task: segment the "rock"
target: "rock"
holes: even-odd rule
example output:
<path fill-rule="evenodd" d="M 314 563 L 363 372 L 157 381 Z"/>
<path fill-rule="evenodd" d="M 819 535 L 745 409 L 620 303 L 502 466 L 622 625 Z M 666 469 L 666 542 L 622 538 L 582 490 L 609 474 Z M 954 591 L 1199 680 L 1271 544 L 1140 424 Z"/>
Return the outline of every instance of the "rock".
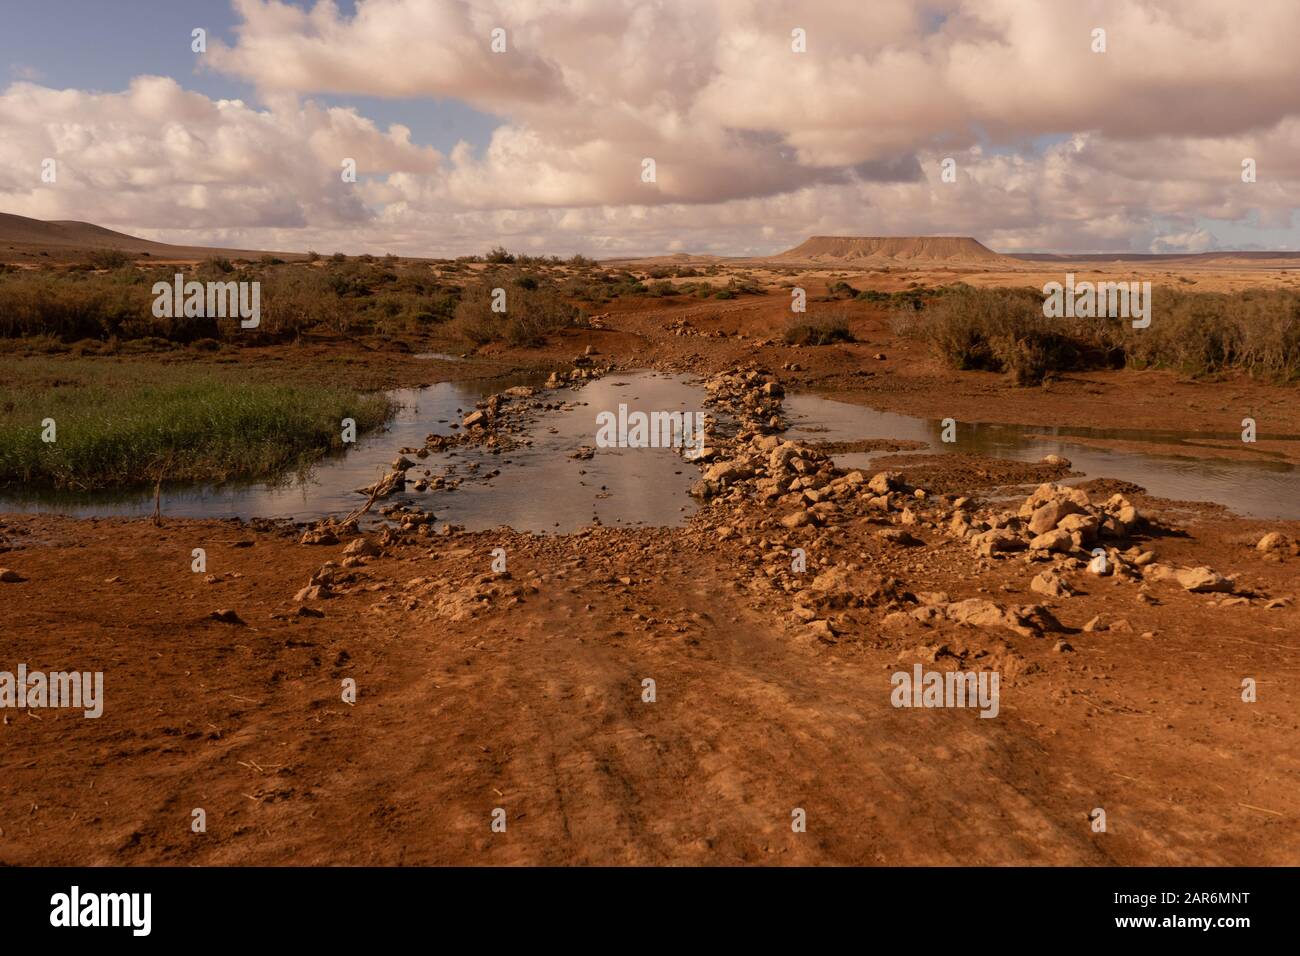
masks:
<path fill-rule="evenodd" d="M 1121 508 L 1114 517 L 1115 519 L 1126 531 L 1131 530 L 1139 526 L 1143 520 L 1137 509 L 1132 504 Z"/>
<path fill-rule="evenodd" d="M 1073 539 L 1069 532 L 1059 529 L 1040 534 L 1029 542 L 1030 549 L 1054 552 L 1068 553 L 1073 547 Z"/>
<path fill-rule="evenodd" d="M 786 528 L 793 529 L 805 526 L 814 523 L 814 516 L 811 512 L 804 510 L 787 515 L 780 519 L 780 523 Z"/>
<path fill-rule="evenodd" d="M 1175 573 L 1175 579 L 1184 589 L 1196 593 L 1224 593 L 1233 591 L 1233 585 L 1231 581 L 1209 568 L 1202 566 L 1193 568 L 1181 569 Z"/>
<path fill-rule="evenodd" d="M 324 612 L 301 604 L 296 611 L 296 615 L 300 617 L 321 618 L 325 616 Z"/>
<path fill-rule="evenodd" d="M 1073 596 L 1075 592 L 1061 576 L 1054 571 L 1046 570 L 1033 577 L 1029 586 L 1031 590 L 1051 597 L 1060 598 Z"/>
<path fill-rule="evenodd" d="M 477 410 L 464 418 L 461 423 L 463 428 L 469 428 L 485 424 L 486 420 L 486 416 L 483 411 Z"/>
<path fill-rule="evenodd" d="M 391 464 L 391 470 L 395 472 L 400 472 L 414 467 L 415 463 L 411 461 L 403 455 L 395 459 Z"/>
<path fill-rule="evenodd" d="M 28 580 L 23 576 L 14 570 L 7 568 L 0 568 L 0 582 L 7 583 L 20 583 Z"/>
<path fill-rule="evenodd" d="M 745 462 L 736 460 L 725 460 L 710 465 L 705 471 L 703 476 L 706 481 L 724 481 L 733 482 L 749 476 L 752 472 Z"/>
<path fill-rule="evenodd" d="M 701 478 L 692 484 L 689 492 L 691 496 L 702 499 L 706 499 L 715 496 L 718 492 L 718 486 L 713 482 Z"/>
<path fill-rule="evenodd" d="M 337 536 L 331 531 L 327 529 L 307 529 L 299 540 L 299 544 L 304 545 L 334 545 L 339 543 Z"/>
<path fill-rule="evenodd" d="M 892 491 L 900 490 L 902 486 L 897 473 L 893 472 L 878 472 L 867 482 L 867 490 L 877 495 L 886 495 Z"/>
<path fill-rule="evenodd" d="M 1021 518 L 1029 518 L 1040 506 L 1054 501 L 1063 500 L 1071 501 L 1081 510 L 1085 509 L 1091 504 L 1086 493 L 1080 489 L 1049 482 L 1039 485 L 1020 507 L 1018 513 Z"/>
<path fill-rule="evenodd" d="M 311 600 L 322 600 L 332 598 L 333 594 L 328 584 L 310 584 L 299 591 L 294 597 L 294 601 L 300 603 Z"/>
<path fill-rule="evenodd" d="M 877 536 L 891 543 L 906 547 L 922 546 L 924 542 L 918 539 L 907 531 L 902 529 L 891 528 L 882 530 L 877 532 Z"/>
<path fill-rule="evenodd" d="M 822 619 L 820 620 L 813 620 L 806 625 L 805 632 L 808 636 L 827 642 L 833 642 L 835 633 L 831 625 L 827 620 Z"/>
<path fill-rule="evenodd" d="M 1063 639 L 1056 642 L 1053 648 L 1053 652 L 1062 653 L 1071 652 L 1075 649 L 1065 640 Z"/>
<path fill-rule="evenodd" d="M 1061 625 L 1047 609 L 1040 605 L 1030 605 L 1006 608 L 984 599 L 973 598 L 947 604 L 942 609 L 946 617 L 954 622 L 982 627 L 1005 627 L 1025 637 L 1037 637 L 1048 631 L 1061 631 Z"/>
<path fill-rule="evenodd" d="M 221 609 L 211 612 L 210 617 L 215 620 L 228 624 L 237 625 L 245 625 L 245 623 L 235 610 L 229 609 Z"/>
<path fill-rule="evenodd" d="M 993 529 L 973 536 L 970 540 L 973 547 L 982 555 L 990 556 L 996 553 L 1024 550 L 1025 546 L 1024 541 L 1014 533 L 1005 529 Z"/>
<path fill-rule="evenodd" d="M 1287 549 L 1290 542 L 1286 535 L 1279 532 L 1270 532 L 1261 537 L 1255 546 L 1256 550 L 1260 552 L 1269 552 Z"/>
<path fill-rule="evenodd" d="M 1061 520 L 1068 516 L 1081 513 L 1084 509 L 1076 502 L 1067 498 L 1062 498 L 1042 504 L 1033 511 L 1028 524 L 1028 530 L 1035 535 L 1041 535 L 1058 527 Z"/>
<path fill-rule="evenodd" d="M 768 465 L 769 473 L 773 475 L 781 474 L 789 468 L 791 460 L 799 456 L 799 448 L 791 442 L 784 442 L 772 450 L 769 456 Z"/>
<path fill-rule="evenodd" d="M 1067 515 L 1058 522 L 1057 529 L 1069 532 L 1072 536 L 1077 533 L 1084 543 L 1091 543 L 1097 535 L 1100 525 L 1099 520 L 1092 515 L 1077 513 Z"/>
<path fill-rule="evenodd" d="M 1065 457 L 1054 454 L 1049 454 L 1041 459 L 1041 463 L 1053 466 L 1068 468 L 1072 467 L 1072 462 Z"/>
<path fill-rule="evenodd" d="M 378 546 L 368 538 L 362 537 L 354 540 L 345 548 L 343 552 L 345 556 L 365 556 L 370 557 L 380 555 L 380 550 Z"/>
<path fill-rule="evenodd" d="M 1102 615 L 1096 615 L 1083 625 L 1082 630 L 1086 632 L 1103 632 L 1108 630 L 1108 626 L 1104 621 Z"/>

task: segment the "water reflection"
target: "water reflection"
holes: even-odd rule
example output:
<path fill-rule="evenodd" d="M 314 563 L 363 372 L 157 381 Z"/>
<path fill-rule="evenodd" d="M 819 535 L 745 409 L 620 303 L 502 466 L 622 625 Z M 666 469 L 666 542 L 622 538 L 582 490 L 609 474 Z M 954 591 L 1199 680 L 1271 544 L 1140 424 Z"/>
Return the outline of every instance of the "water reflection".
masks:
<path fill-rule="evenodd" d="M 1168 430 L 1061 428 L 960 423 L 955 443 L 941 442 L 942 423 L 806 394 L 788 396 L 785 407 L 792 422 L 790 437 L 837 442 L 883 438 L 927 442 L 933 451 L 974 454 L 1033 462 L 1052 452 L 1066 457 L 1088 477 L 1103 477 L 1132 482 L 1163 498 L 1221 503 L 1240 515 L 1300 519 L 1300 471 L 1287 462 L 1193 457 L 1194 441 L 1239 441 L 1241 435 Z M 1150 452 L 1096 448 L 1068 441 L 1071 437 L 1142 442 L 1150 446 Z M 892 452 L 838 454 L 835 461 L 847 467 L 869 467 L 874 459 Z"/>
<path fill-rule="evenodd" d="M 427 468 L 436 476 L 453 464 L 459 476 L 485 475 L 499 468 L 501 474 L 486 480 L 470 479 L 455 490 L 396 494 L 385 501 L 417 503 L 444 521 L 478 530 L 506 525 L 525 531 L 571 531 L 598 520 L 605 525 L 678 525 L 695 509 L 687 490 L 698 472 L 671 449 L 597 449 L 590 460 L 569 458 L 570 452 L 595 444 L 596 414 L 625 402 L 631 410 L 701 411 L 705 391 L 681 377 L 644 372 L 607 376 L 577 389 L 539 394 L 546 403 L 574 403 L 568 410 L 544 411 L 528 434 L 533 444 L 497 454 L 471 445 L 425 458 L 407 474 L 413 483 Z M 545 376 L 531 374 L 502 379 L 453 382 L 390 393 L 402 407 L 386 430 L 363 437 L 349 452 L 322 460 L 306 478 L 269 485 L 263 482 L 164 488 L 161 500 L 163 515 L 194 518 L 277 517 L 307 520 L 353 511 L 365 498 L 354 491 L 377 480 L 402 447 L 423 447 L 426 434 L 448 434 L 480 398 L 516 384 L 539 385 Z M 78 516 L 144 516 L 154 512 L 152 491 L 92 493 L 16 491 L 0 498 L 0 511 L 53 512 Z"/>

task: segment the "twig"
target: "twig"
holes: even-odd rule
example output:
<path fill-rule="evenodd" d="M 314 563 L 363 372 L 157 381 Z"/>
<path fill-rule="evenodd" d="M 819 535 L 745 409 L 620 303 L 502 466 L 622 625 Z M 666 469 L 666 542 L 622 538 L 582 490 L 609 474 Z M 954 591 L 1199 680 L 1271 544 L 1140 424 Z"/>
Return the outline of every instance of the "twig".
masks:
<path fill-rule="evenodd" d="M 369 511 L 378 497 L 378 493 L 382 484 L 382 480 L 376 484 L 367 501 L 363 506 L 349 514 L 342 520 L 341 524 L 347 524 L 358 519 Z"/>

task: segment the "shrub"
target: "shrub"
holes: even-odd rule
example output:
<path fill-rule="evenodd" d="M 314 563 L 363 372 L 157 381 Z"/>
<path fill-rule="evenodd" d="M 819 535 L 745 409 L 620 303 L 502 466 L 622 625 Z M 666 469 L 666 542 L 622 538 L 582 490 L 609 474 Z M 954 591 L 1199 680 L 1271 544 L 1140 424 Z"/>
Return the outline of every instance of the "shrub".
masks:
<path fill-rule="evenodd" d="M 579 325 L 584 317 L 581 311 L 570 304 L 550 287 L 524 288 L 515 283 L 501 283 L 494 281 L 476 284 L 465 289 L 455 311 L 454 331 L 472 344 L 481 345 L 494 341 L 502 341 L 515 346 L 537 346 L 543 344 L 547 336 L 558 330 Z M 507 288 L 506 313 L 496 313 L 491 310 L 494 287 Z"/>
<path fill-rule="evenodd" d="M 847 316 L 839 313 L 834 313 L 796 321 L 788 326 L 784 335 L 785 342 L 792 345 L 811 346 L 827 345 L 837 342 L 853 342 L 855 339 L 849 328 Z"/>
<path fill-rule="evenodd" d="M 1290 381 L 1300 378 L 1300 294 L 1291 291 L 1251 290 L 1238 293 L 1191 293 L 1162 287 L 1154 290 L 1150 327 L 1134 329 L 1129 318 L 1046 318 L 1042 313 L 1043 294 L 1037 289 L 950 289 L 934 293 L 924 315 L 899 314 L 894 321 L 900 332 L 925 341 L 951 368 L 982 369 L 1008 372 L 1019 384 L 1035 384 L 1054 371 L 1121 366 L 1169 368 L 1197 376 L 1235 370 L 1273 381 Z"/>
<path fill-rule="evenodd" d="M 125 251 L 109 248 L 92 250 L 88 256 L 91 266 L 97 269 L 117 269 L 133 264 L 133 257 Z"/>

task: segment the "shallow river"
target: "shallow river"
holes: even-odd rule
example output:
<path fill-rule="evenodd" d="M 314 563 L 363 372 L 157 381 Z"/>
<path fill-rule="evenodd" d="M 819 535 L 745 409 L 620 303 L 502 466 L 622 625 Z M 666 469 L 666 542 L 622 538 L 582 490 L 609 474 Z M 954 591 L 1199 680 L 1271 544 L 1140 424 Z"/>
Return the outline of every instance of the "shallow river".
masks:
<path fill-rule="evenodd" d="M 1300 518 L 1300 470 L 1283 461 L 1238 461 L 1196 456 L 1192 441 L 1240 441 L 1240 434 L 1118 429 L 1060 428 L 958 423 L 955 443 L 941 442 L 941 422 L 886 412 L 806 394 L 788 396 L 784 405 L 791 425 L 790 438 L 839 442 L 868 439 L 894 439 L 927 442 L 931 451 L 965 453 L 1033 462 L 1053 452 L 1067 458 L 1086 478 L 1103 477 L 1133 482 L 1154 495 L 1177 500 L 1217 502 L 1241 515 L 1260 517 Z M 1073 438 L 1144 442 L 1143 452 L 1110 450 L 1069 441 Z M 873 459 L 896 452 L 837 454 L 836 462 L 847 467 L 868 467 Z"/>
<path fill-rule="evenodd" d="M 427 468 L 438 476 L 451 464 L 466 481 L 458 489 L 394 495 L 387 502 L 415 502 L 442 521 L 478 530 L 507 525 L 523 530 L 567 532 L 590 524 L 595 517 L 607 526 L 681 525 L 697 507 L 687 492 L 699 471 L 670 449 L 598 449 L 590 460 L 569 458 L 579 447 L 595 445 L 596 413 L 626 403 L 631 410 L 701 411 L 706 392 L 688 378 L 648 372 L 604 376 L 580 389 L 543 393 L 543 401 L 573 403 L 573 408 L 543 412 L 528 432 L 533 444 L 497 454 L 470 445 L 426 458 L 407 474 L 412 482 Z M 786 398 L 791 437 L 825 441 L 896 439 L 927 442 L 935 452 L 962 452 L 1032 461 L 1052 452 L 1063 455 L 1088 476 L 1131 481 L 1162 497 L 1218 502 L 1243 515 L 1300 519 L 1300 471 L 1283 462 L 1244 462 L 1189 458 L 1186 440 L 1237 437 L 1191 433 L 1042 428 L 961 424 L 956 443 L 941 443 L 939 423 L 799 393 Z M 170 517 L 285 517 L 303 521 L 351 511 L 365 501 L 355 490 L 378 479 L 402 446 L 422 447 L 428 433 L 448 434 L 479 399 L 514 384 L 540 384 L 536 376 L 442 384 L 392 393 L 402 407 L 387 429 L 362 438 L 349 452 L 320 461 L 308 477 L 275 484 L 251 483 L 163 488 L 162 512 Z M 149 515 L 154 508 L 152 491 L 89 494 L 17 492 L 0 495 L 0 511 L 48 511 L 80 516 Z M 1068 442 L 1071 436 L 1145 441 L 1151 452 L 1109 451 Z M 836 455 L 837 462 L 848 467 L 868 467 L 882 452 Z M 499 469 L 499 475 L 481 481 L 467 466 L 475 463 L 481 476 Z"/>

